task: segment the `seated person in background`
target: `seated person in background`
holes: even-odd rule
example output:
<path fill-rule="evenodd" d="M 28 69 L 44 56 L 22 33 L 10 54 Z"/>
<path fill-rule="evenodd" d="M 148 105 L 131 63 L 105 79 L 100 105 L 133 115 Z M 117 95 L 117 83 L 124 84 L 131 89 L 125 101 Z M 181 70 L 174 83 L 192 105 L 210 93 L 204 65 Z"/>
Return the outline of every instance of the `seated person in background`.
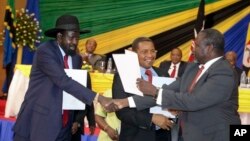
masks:
<path fill-rule="evenodd" d="M 84 119 L 86 115 L 87 117 L 90 133 L 90 135 L 93 135 L 95 131 L 95 126 L 94 111 L 94 106 L 93 101 L 91 105 L 86 105 L 85 110 L 75 110 L 74 113 L 74 120 L 71 131 L 72 132 L 72 136 L 71 141 L 81 141 L 81 137 L 82 133 L 84 136 L 84 130 L 85 124 Z M 89 73 L 87 76 L 87 88 L 92 89 L 91 85 L 91 81 Z"/>
<path fill-rule="evenodd" d="M 236 66 L 237 59 L 237 55 L 234 51 L 230 51 L 225 54 L 225 58 L 232 66 L 236 71 L 237 73 L 238 80 L 238 84 L 240 84 L 240 81 L 242 70 Z"/>
<path fill-rule="evenodd" d="M 98 137 L 98 141 L 107 141 L 118 140 L 119 136 L 118 132 L 120 128 L 120 121 L 116 116 L 115 112 L 109 113 L 107 113 L 99 103 L 95 106 L 95 118 L 96 122 L 100 128 L 101 129 L 100 133 Z M 112 91 L 111 89 L 104 92 L 103 96 L 111 98 L 112 96 Z"/>
<path fill-rule="evenodd" d="M 176 48 L 172 49 L 170 56 L 171 60 L 172 61 L 165 61 L 161 62 L 160 66 L 159 67 L 161 70 L 164 76 L 169 77 L 175 78 L 179 77 L 183 74 L 186 67 L 187 63 L 183 61 L 181 61 L 182 57 L 182 52 L 179 48 Z"/>
<path fill-rule="evenodd" d="M 82 54 L 81 54 L 83 61 L 85 61 L 95 69 L 97 69 L 98 65 L 98 62 L 101 61 L 105 61 L 106 59 L 106 57 L 104 55 L 94 54 L 94 52 L 97 46 L 97 44 L 96 40 L 91 38 L 90 40 L 89 38 L 86 42 L 85 46 L 86 52 Z"/>

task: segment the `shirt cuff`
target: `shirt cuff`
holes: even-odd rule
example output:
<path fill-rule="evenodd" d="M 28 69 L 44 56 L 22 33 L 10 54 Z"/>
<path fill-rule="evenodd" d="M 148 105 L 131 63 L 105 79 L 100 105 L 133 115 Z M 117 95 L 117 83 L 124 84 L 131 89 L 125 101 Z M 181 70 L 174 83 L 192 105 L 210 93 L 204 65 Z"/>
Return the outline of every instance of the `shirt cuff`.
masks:
<path fill-rule="evenodd" d="M 158 105 L 162 105 L 162 95 L 163 89 L 159 89 L 158 94 L 158 96 L 156 102 Z"/>
<path fill-rule="evenodd" d="M 136 105 L 134 101 L 133 97 L 129 96 L 131 97 L 128 97 L 128 101 L 130 109 L 131 108 L 136 108 Z"/>

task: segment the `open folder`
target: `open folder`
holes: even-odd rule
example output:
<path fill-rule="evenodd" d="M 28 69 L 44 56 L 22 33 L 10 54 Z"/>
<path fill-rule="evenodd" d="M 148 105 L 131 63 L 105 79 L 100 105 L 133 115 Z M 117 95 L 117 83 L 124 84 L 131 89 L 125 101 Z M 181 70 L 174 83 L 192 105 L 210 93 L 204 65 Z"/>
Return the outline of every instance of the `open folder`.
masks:
<path fill-rule="evenodd" d="M 138 57 L 136 53 L 132 51 L 126 50 L 125 49 L 125 54 L 113 54 L 113 57 L 119 74 L 121 79 L 124 90 L 129 93 L 138 95 L 143 96 L 143 94 L 136 86 L 136 80 L 137 78 L 141 78 L 141 74 L 139 64 Z"/>
<path fill-rule="evenodd" d="M 76 98 L 70 94 L 64 91 L 63 92 L 63 102 L 62 109 L 69 110 L 84 110 L 85 108 L 85 104 L 81 101 Z M 81 84 L 81 85 L 86 86 L 87 82 L 87 71 L 85 70 L 69 69 L 65 69 L 66 74 L 74 80 Z"/>

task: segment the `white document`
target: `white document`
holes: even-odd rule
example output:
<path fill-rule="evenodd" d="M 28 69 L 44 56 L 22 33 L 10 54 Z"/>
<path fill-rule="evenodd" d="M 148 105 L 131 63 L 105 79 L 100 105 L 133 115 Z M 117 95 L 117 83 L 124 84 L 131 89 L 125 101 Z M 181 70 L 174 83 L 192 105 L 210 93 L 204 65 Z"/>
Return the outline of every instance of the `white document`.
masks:
<path fill-rule="evenodd" d="M 153 76 L 152 84 L 157 87 L 160 87 L 161 88 L 163 84 L 169 85 L 170 84 L 176 80 L 175 78 L 165 77 L 157 77 Z M 162 107 L 158 106 L 153 106 L 155 107 L 150 108 L 150 113 L 155 114 L 161 114 L 169 118 L 175 118 L 175 115 L 174 115 L 166 109 L 163 110 Z"/>
<path fill-rule="evenodd" d="M 63 92 L 63 104 L 62 109 L 69 110 L 84 110 L 85 108 L 85 103 L 84 103 L 76 98 L 70 94 L 64 91 Z M 74 80 L 81 84 L 81 85 L 86 86 L 87 82 L 87 71 L 85 70 L 69 69 L 65 69 L 66 74 Z"/>
<path fill-rule="evenodd" d="M 161 88 L 163 84 L 169 85 L 170 84 L 176 80 L 175 78 L 165 77 L 161 77 L 153 76 L 152 84 L 157 87 L 160 87 Z"/>
<path fill-rule="evenodd" d="M 125 54 L 113 54 L 113 57 L 119 74 L 124 88 L 125 92 L 138 95 L 143 96 L 143 94 L 136 86 L 136 80 L 137 78 L 141 78 L 141 74 L 139 64 L 138 57 L 136 53 L 128 50 L 125 50 Z"/>
<path fill-rule="evenodd" d="M 174 115 L 166 109 L 163 110 L 162 107 L 158 106 L 153 106 L 155 107 L 150 108 L 150 113 L 155 114 L 160 114 L 166 116 L 164 117 L 172 118 L 176 118 L 176 116 Z"/>

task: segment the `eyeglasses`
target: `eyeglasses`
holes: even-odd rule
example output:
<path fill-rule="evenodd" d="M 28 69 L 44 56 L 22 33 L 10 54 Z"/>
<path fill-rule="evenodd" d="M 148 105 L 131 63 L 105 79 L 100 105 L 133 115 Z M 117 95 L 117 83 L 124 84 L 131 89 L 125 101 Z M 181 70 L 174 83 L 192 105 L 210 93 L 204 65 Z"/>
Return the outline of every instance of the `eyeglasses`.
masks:
<path fill-rule="evenodd" d="M 142 50 L 137 52 L 140 54 L 141 54 L 145 55 L 149 53 L 152 54 L 156 54 L 157 52 L 157 50 Z"/>

